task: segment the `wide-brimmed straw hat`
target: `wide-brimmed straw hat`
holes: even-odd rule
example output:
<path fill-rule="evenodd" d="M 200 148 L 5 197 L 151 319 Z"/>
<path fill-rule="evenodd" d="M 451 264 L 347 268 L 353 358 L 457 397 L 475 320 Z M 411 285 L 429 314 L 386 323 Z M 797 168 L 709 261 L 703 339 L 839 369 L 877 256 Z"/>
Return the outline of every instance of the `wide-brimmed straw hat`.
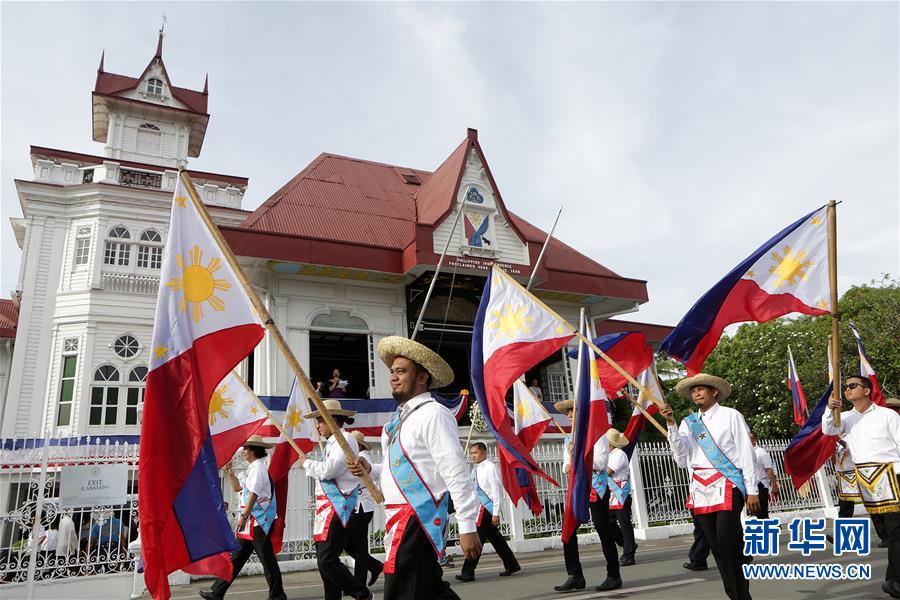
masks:
<path fill-rule="evenodd" d="M 719 394 L 717 398 L 719 402 L 726 400 L 732 394 L 732 386 L 727 380 L 713 375 L 700 373 L 692 377 L 685 378 L 676 384 L 676 390 L 679 395 L 688 400 L 692 399 L 691 392 L 691 388 L 697 386 L 705 386 L 714 388 L 718 390 Z"/>
<path fill-rule="evenodd" d="M 361 450 L 371 450 L 371 445 L 365 439 L 364 435 L 361 431 L 357 430 L 351 434 L 357 442 L 358 445 Z"/>
<path fill-rule="evenodd" d="M 605 434 L 609 442 L 609 445 L 615 448 L 623 448 L 628 445 L 629 441 L 628 438 L 616 429 L 614 428 L 609 428 Z"/>
<path fill-rule="evenodd" d="M 333 416 L 338 415 L 351 417 L 357 413 L 351 410 L 343 409 L 339 400 L 335 399 L 325 399 L 323 402 L 329 413 Z M 304 415 L 304 418 L 309 419 L 313 419 L 321 416 L 320 410 L 315 410 L 308 414 Z"/>
<path fill-rule="evenodd" d="M 568 400 L 558 401 L 553 404 L 556 410 L 563 414 L 568 411 L 574 409 L 574 400 L 570 399 L 566 399 Z"/>
<path fill-rule="evenodd" d="M 379 356 L 390 369 L 395 358 L 404 357 L 422 366 L 431 375 L 432 381 L 430 388 L 434 389 L 446 387 L 454 381 L 454 373 L 448 363 L 435 352 L 422 344 L 401 336 L 389 336 L 380 341 L 378 347 Z"/>
<path fill-rule="evenodd" d="M 252 446 L 253 447 L 258 447 L 267 449 L 272 448 L 275 444 L 266 442 L 263 439 L 260 435 L 253 435 L 243 443 L 244 447 Z"/>

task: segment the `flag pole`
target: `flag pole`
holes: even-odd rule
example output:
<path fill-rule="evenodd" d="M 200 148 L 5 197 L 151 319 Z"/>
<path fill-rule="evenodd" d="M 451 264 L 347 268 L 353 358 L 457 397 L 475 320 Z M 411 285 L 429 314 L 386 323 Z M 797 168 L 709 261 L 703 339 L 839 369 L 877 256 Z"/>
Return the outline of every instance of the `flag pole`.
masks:
<path fill-rule="evenodd" d="M 474 423 L 470 423 L 469 431 L 467 437 L 464 450 L 464 454 L 465 456 L 468 452 L 469 445 L 473 434 L 474 427 Z"/>
<path fill-rule="evenodd" d="M 564 206 L 561 206 L 555 220 L 538 256 L 529 279 L 525 288 L 528 292 L 532 285 L 538 268 L 542 260 L 546 250 L 552 237 Z"/>
<path fill-rule="evenodd" d="M 648 390 L 604 352 L 590 339 L 582 334 L 579 330 L 573 327 L 562 317 L 533 294 L 522 288 L 524 292 L 530 295 L 536 303 L 553 316 L 559 321 L 577 337 L 591 347 L 597 355 L 609 364 L 620 374 L 640 391 L 644 395 L 660 408 L 664 407 L 664 402 L 658 399 Z M 501 274 L 513 284 L 521 288 L 522 286 L 504 271 L 502 269 L 495 267 L 497 273 Z"/>
<path fill-rule="evenodd" d="M 626 389 L 623 393 L 630 402 L 641 412 L 643 416 L 655 426 L 666 439 L 668 439 L 668 433 L 652 416 L 646 409 L 641 406 L 639 402 L 635 400 Z"/>
<path fill-rule="evenodd" d="M 282 352 L 307 397 L 312 400 L 342 451 L 348 460 L 355 461 L 357 457 L 350 448 L 343 435 L 336 435 L 340 428 L 318 395 L 311 383 L 256 291 L 250 283 L 219 229 L 212 220 L 198 194 L 188 173 L 183 167 L 179 167 L 180 175 L 193 204 L 222 252 L 224 258 L 235 273 L 264 326 Z M 367 472 L 360 477 L 377 503 L 383 503 L 383 496 Z M 304 455 L 289 436 L 288 440 L 299 454 Z M 284 430 L 277 421 L 272 421 L 284 436 Z"/>
<path fill-rule="evenodd" d="M 828 203 L 827 213 L 828 227 L 829 282 L 832 320 L 832 332 L 830 341 L 832 352 L 831 360 L 834 377 L 834 386 L 832 390 L 836 397 L 840 397 L 839 389 L 841 385 L 839 363 L 840 335 L 840 317 L 838 309 L 837 271 L 836 208 L 837 202 L 831 198 Z M 841 427 L 841 409 L 832 409 L 835 427 Z"/>

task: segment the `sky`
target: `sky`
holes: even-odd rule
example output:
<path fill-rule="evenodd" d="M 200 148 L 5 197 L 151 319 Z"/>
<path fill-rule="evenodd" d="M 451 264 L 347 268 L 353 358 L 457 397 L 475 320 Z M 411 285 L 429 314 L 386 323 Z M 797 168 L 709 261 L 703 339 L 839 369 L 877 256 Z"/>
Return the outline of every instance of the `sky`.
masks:
<path fill-rule="evenodd" d="M 91 139 L 91 95 L 102 50 L 107 71 L 138 77 L 154 53 L 162 15 L 166 14 L 164 60 L 174 85 L 200 90 L 208 72 L 210 124 L 200 157 L 188 163 L 192 169 L 250 177 L 243 208 L 253 210 L 322 151 L 433 171 L 474 127 L 507 208 L 547 231 L 560 206 L 564 206 L 556 237 L 623 276 L 647 280 L 650 301 L 624 319 L 674 325 L 705 291 L 781 228 L 833 198 L 843 201 L 838 210 L 839 291 L 900 271 L 900 223 L 898 3 L 831 2 L 387 3 L 0 3 L 0 8 L 0 250 L 0 294 L 6 298 L 17 285 L 20 256 L 8 219 L 22 216 L 13 179 L 31 179 L 30 144 L 101 155 L 104 147 Z"/>

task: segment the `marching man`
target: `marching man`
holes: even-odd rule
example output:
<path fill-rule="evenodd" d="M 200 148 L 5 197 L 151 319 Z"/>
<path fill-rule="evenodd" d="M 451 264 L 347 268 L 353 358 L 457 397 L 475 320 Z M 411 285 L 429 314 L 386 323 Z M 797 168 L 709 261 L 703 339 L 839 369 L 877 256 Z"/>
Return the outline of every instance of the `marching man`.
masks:
<path fill-rule="evenodd" d="M 845 398 L 853 404 L 853 410 L 841 412 L 841 425 L 836 428 L 832 410 L 826 411 L 822 419 L 822 430 L 825 435 L 844 435 L 843 440 L 847 445 L 855 466 L 858 489 L 878 535 L 888 546 L 888 565 L 882 590 L 893 598 L 900 598 L 900 484 L 896 470 L 900 462 L 900 415 L 890 409 L 876 405 L 871 398 L 872 384 L 868 378 L 858 375 L 847 376 L 843 392 Z M 841 401 L 833 393 L 827 406 L 832 409 L 841 409 Z"/>
<path fill-rule="evenodd" d="M 671 406 L 665 404 L 660 411 L 668 425 L 668 440 L 677 465 L 691 468 L 690 495 L 694 512 L 717 563 L 726 593 L 733 600 L 746 600 L 750 598 L 749 583 L 742 571 L 743 552 L 741 515 L 746 504 L 754 515 L 759 511 L 754 454 L 748 427 L 742 415 L 738 411 L 718 404 L 731 395 L 732 387 L 725 379 L 703 373 L 681 380 L 675 388 L 683 398 L 693 401 L 699 411 L 684 418 L 681 425 L 677 426 Z"/>
<path fill-rule="evenodd" d="M 459 543 L 466 559 L 477 559 L 482 549 L 476 526 L 480 503 L 477 499 L 458 438 L 456 421 L 452 413 L 432 397 L 428 389 L 445 387 L 453 382 L 453 371 L 441 357 L 424 345 L 399 336 L 389 336 L 380 341 L 378 348 L 380 357 L 390 370 L 392 394 L 400 407 L 384 428 L 381 437 L 383 464 L 372 464 L 360 458 L 350 464 L 351 471 L 358 476 L 368 470 L 379 483 L 385 499 L 386 525 L 385 545 L 386 551 L 384 596 L 386 600 L 417 600 L 431 598 L 459 598 L 443 579 L 438 560 L 445 552 L 444 531 L 447 525 L 449 496 L 453 497 L 459 531 Z"/>
<path fill-rule="evenodd" d="M 520 565 L 499 529 L 501 503 L 504 493 L 502 482 L 498 468 L 493 462 L 487 459 L 487 448 L 483 442 L 474 442 L 470 449 L 470 456 L 474 465 L 472 472 L 472 481 L 480 504 L 477 525 L 477 532 L 482 545 L 486 540 L 491 543 L 504 564 L 504 570 L 499 575 L 503 577 L 509 576 L 521 570 Z M 466 559 L 463 565 L 461 574 L 456 575 L 456 579 L 463 582 L 475 581 L 474 574 L 479 558 Z"/>
<path fill-rule="evenodd" d="M 630 478 L 629 458 L 623 449 L 629 444 L 629 439 L 615 428 L 611 428 L 605 433 L 610 447 L 607 469 L 608 476 L 608 483 L 611 493 L 609 500 L 609 507 L 618 522 L 622 533 L 623 543 L 623 554 L 619 562 L 621 566 L 630 566 L 635 564 L 634 556 L 637 546 L 635 542 L 633 525 L 631 517 L 632 493 Z"/>
<path fill-rule="evenodd" d="M 359 497 L 357 507 L 350 519 L 350 537 L 347 548 L 348 552 L 355 560 L 354 576 L 361 585 L 365 585 L 367 572 L 369 576 L 368 587 L 372 586 L 381 574 L 383 570 L 383 564 L 369 554 L 368 536 L 369 526 L 373 518 L 376 504 L 365 484 L 358 487 Z M 370 445 L 361 431 L 357 430 L 352 433 L 360 450 L 358 456 L 368 461 Z"/>
<path fill-rule="evenodd" d="M 750 431 L 750 438 L 753 445 L 754 455 L 756 462 L 756 475 L 758 483 L 759 510 L 754 516 L 761 519 L 769 519 L 769 506 L 770 494 L 773 498 L 778 495 L 780 490 L 774 466 L 770 456 L 767 451 L 758 445 L 758 439 L 754 431 Z"/>

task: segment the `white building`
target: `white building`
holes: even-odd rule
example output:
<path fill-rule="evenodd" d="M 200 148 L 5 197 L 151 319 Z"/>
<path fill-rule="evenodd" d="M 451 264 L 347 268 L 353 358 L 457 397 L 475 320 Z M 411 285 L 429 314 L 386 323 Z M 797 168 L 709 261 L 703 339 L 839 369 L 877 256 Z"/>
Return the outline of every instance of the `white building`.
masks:
<path fill-rule="evenodd" d="M 495 261 L 524 283 L 529 277 L 547 234 L 508 211 L 474 130 L 432 172 L 322 153 L 252 213 L 240 209 L 248 178 L 189 171 L 206 203 L 301 363 L 314 380 L 326 380 L 337 367 L 350 382 L 348 398 L 389 397 L 388 373 L 374 355 L 380 337 L 410 334 L 442 251 L 449 241 L 447 256 L 417 339 L 439 350 L 453 366 L 458 379 L 447 392 L 469 387 L 468 366 L 472 324 L 487 269 Z M 136 435 L 162 256 L 177 168 L 200 154 L 208 121 L 206 85 L 202 92 L 174 87 L 162 60 L 162 35 L 155 54 L 138 78 L 106 73 L 102 57 L 93 93 L 93 140 L 105 145 L 97 156 L 32 146 L 33 177 L 15 181 L 24 216 L 12 223 L 23 254 L 18 288 L 21 300 L 2 422 L 2 436 L 28 436 L 43 432 L 73 435 Z M 572 322 L 577 322 L 579 307 L 586 306 L 597 324 L 613 315 L 635 311 L 647 298 L 646 282 L 620 276 L 554 238 L 536 274 L 535 293 Z M 243 365 L 247 377 L 260 394 L 287 395 L 293 375 L 269 339 Z M 572 393 L 568 362 L 556 354 L 528 374 L 540 379 L 546 399 L 560 399 Z M 451 231 L 458 209 L 464 213 L 451 239 Z M 5 381 L 0 367 L 0 393 Z"/>

